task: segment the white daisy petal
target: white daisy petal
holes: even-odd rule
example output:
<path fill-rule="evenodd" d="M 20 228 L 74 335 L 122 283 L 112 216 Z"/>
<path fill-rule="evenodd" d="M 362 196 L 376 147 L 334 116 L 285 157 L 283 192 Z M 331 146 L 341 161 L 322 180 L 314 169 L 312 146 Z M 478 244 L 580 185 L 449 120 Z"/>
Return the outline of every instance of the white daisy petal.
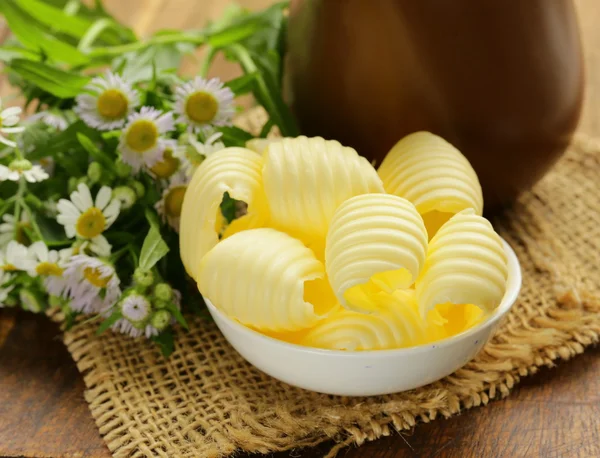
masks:
<path fill-rule="evenodd" d="M 227 87 L 225 87 L 221 81 L 215 78 L 208 80 L 198 77 L 193 80 L 177 88 L 176 87 L 175 113 L 179 116 L 178 121 L 188 125 L 189 130 L 196 132 L 202 131 L 206 132 L 211 126 L 222 126 L 231 125 L 232 118 L 235 110 L 233 105 L 234 93 Z"/>
<path fill-rule="evenodd" d="M 120 206 L 119 200 L 112 197 L 112 188 L 103 186 L 96 196 L 96 205 L 95 206 L 88 186 L 82 183 L 78 187 L 71 195 L 71 200 L 62 199 L 58 202 L 57 207 L 58 214 L 56 217 L 57 222 L 64 226 L 66 234 L 70 238 L 77 236 L 81 239 L 93 239 L 99 236 L 115 221 L 119 214 Z"/>
<path fill-rule="evenodd" d="M 96 201 L 95 206 L 101 210 L 104 210 L 110 200 L 112 192 L 111 188 L 107 186 L 102 186 L 96 197 Z"/>
<path fill-rule="evenodd" d="M 64 297 L 70 299 L 70 306 L 73 310 L 83 313 L 99 313 L 106 314 L 121 296 L 120 281 L 112 265 L 97 258 L 85 255 L 74 255 L 69 261 L 64 272 L 64 287 L 60 294 Z"/>
<path fill-rule="evenodd" d="M 163 153 L 170 144 L 169 140 L 160 136 L 174 129 L 172 113 L 163 113 L 155 108 L 144 106 L 139 113 L 135 113 L 130 116 L 120 138 L 118 149 L 121 154 L 121 158 L 126 164 L 130 165 L 136 173 L 144 166 L 149 168 L 163 159 Z"/>
<path fill-rule="evenodd" d="M 85 123 L 91 127 L 101 130 L 112 130 L 122 128 L 129 116 L 139 104 L 139 94 L 133 87 L 120 76 L 108 71 L 103 77 L 95 77 L 85 89 L 88 93 L 82 93 L 76 97 L 77 106 L 73 109 Z"/>

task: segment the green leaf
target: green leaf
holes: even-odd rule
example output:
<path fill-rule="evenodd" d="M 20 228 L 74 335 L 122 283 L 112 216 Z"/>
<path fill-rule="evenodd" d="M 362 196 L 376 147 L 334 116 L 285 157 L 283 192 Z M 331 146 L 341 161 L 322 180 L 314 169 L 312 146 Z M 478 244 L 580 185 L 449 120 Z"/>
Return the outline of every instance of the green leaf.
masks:
<path fill-rule="evenodd" d="M 76 135 L 79 142 L 84 149 L 89 153 L 92 158 L 100 163 L 105 169 L 110 170 L 114 170 L 114 162 L 107 154 L 107 153 L 101 150 L 96 146 L 92 140 L 82 133 L 78 132 Z"/>
<path fill-rule="evenodd" d="M 151 340 L 158 345 L 161 351 L 162 355 L 166 358 L 172 354 L 174 350 L 174 337 L 172 329 L 168 328 L 156 336 L 152 336 Z"/>
<path fill-rule="evenodd" d="M 156 230 L 160 230 L 160 222 L 158 217 L 156 213 L 153 211 L 147 208 L 145 211 L 145 215 L 146 219 L 152 228 L 155 228 Z"/>
<path fill-rule="evenodd" d="M 260 138 L 266 138 L 269 133 L 273 127 L 275 125 L 274 124 L 273 120 L 269 118 L 262 128 L 259 135 Z"/>
<path fill-rule="evenodd" d="M 18 74 L 25 80 L 59 98 L 72 98 L 81 93 L 86 84 L 90 81 L 90 78 L 76 73 L 64 71 L 41 62 L 35 62 L 24 59 L 13 59 L 10 63 L 8 68 Z"/>
<path fill-rule="evenodd" d="M 26 128 L 22 135 L 21 139 L 24 146 L 24 151 L 28 157 L 30 156 L 26 153 L 32 152 L 40 148 L 44 148 L 53 136 L 53 134 L 48 131 L 46 126 L 42 122 L 37 122 L 26 126 Z"/>
<path fill-rule="evenodd" d="M 178 323 L 187 330 L 189 330 L 189 327 L 186 321 L 181 312 L 174 303 L 170 303 L 167 309 L 173 316 Z"/>
<path fill-rule="evenodd" d="M 25 48 L 12 46 L 0 46 L 0 61 L 7 63 L 14 59 L 21 58 L 34 61 L 38 61 L 42 58 L 40 54 Z"/>
<path fill-rule="evenodd" d="M 55 219 L 46 216 L 39 212 L 35 212 L 35 219 L 45 242 L 56 244 L 66 244 L 70 242 L 65 233 L 64 227 L 57 223 Z"/>
<path fill-rule="evenodd" d="M 236 200 L 231 197 L 228 192 L 225 192 L 221 203 L 220 208 L 222 214 L 228 224 L 232 222 L 235 218 L 236 212 Z"/>
<path fill-rule="evenodd" d="M 254 137 L 248 132 L 236 126 L 227 127 L 228 126 L 219 128 L 219 131 L 223 133 L 223 135 L 221 139 L 226 146 L 235 146 L 244 147 L 246 142 Z"/>
<path fill-rule="evenodd" d="M 229 87 L 236 96 L 238 96 L 252 92 L 255 86 L 255 82 L 257 77 L 257 73 L 253 72 L 254 73 L 248 73 L 240 77 L 231 80 L 226 83 L 225 86 Z"/>
<path fill-rule="evenodd" d="M 109 328 L 120 319 L 122 318 L 122 314 L 120 309 L 118 308 L 113 311 L 113 312 L 107 319 L 103 321 L 96 331 L 96 335 L 100 335 L 101 334 Z"/>
<path fill-rule="evenodd" d="M 73 46 L 58 39 L 47 33 L 42 29 L 37 21 L 17 6 L 14 0 L 2 0 L 0 3 L 0 13 L 4 14 L 6 20 L 12 32 L 25 47 L 37 51 L 41 49 L 50 59 L 58 62 L 62 62 L 73 65 L 82 65 L 90 61 L 87 57 Z"/>
<path fill-rule="evenodd" d="M 84 35 L 93 22 L 78 16 L 67 15 L 63 10 L 50 5 L 45 2 L 37 0 L 14 0 L 20 8 L 38 21 L 52 29 L 79 39 Z"/>
<path fill-rule="evenodd" d="M 102 138 L 99 132 L 89 127 L 82 121 L 77 121 L 70 125 L 67 129 L 52 136 L 45 145 L 39 145 L 35 150 L 28 154 L 28 158 L 33 159 L 39 159 L 46 156 L 53 156 L 59 153 L 63 153 L 75 148 L 80 149 L 81 145 L 78 138 L 78 134 L 82 134 L 92 141 L 98 141 Z"/>
<path fill-rule="evenodd" d="M 154 226 L 152 226 L 144 241 L 140 255 L 139 266 L 141 270 L 149 270 L 162 258 L 169 252 L 169 248 L 160 234 L 160 231 Z"/>

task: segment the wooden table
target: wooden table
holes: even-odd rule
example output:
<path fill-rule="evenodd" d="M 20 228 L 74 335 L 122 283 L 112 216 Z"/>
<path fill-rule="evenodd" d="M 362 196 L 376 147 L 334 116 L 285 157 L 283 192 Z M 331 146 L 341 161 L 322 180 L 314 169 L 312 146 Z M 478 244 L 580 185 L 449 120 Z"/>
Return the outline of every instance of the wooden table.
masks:
<path fill-rule="evenodd" d="M 449 419 L 419 425 L 411 432 L 382 439 L 359 448 L 340 452 L 344 458 L 459 457 L 600 457 L 600 349 L 593 348 L 569 362 L 561 363 L 557 368 L 541 370 L 537 375 L 524 379 L 508 398 Z M 58 328 L 44 317 L 22 312 L 2 310 L 0 314 L 0 456 L 72 458 L 102 458 L 111 456 L 97 431 L 82 395 L 85 386 L 61 340 Z M 181 28 L 198 27 L 209 17 L 218 16 L 227 0 L 104 0 L 106 7 L 142 34 L 164 27 Z M 600 82 L 600 29 L 597 25 L 600 14 L 600 3 L 596 0 L 576 0 L 583 34 L 588 77 L 586 104 L 580 127 L 584 132 L 600 135 L 600 92 L 596 87 Z M 276 454 L 272 458 L 295 457 L 320 457 L 333 445 L 324 444 L 316 449 Z M 222 76 L 231 75 L 233 68 L 220 61 L 215 71 Z M 267 5 L 271 0 L 245 0 L 237 2 L 250 7 Z"/>

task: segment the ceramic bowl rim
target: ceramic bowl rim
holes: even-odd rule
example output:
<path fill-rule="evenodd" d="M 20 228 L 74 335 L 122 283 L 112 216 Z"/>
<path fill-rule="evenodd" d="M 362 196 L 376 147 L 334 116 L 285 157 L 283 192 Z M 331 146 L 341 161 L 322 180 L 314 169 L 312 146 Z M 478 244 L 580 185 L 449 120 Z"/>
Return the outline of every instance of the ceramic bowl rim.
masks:
<path fill-rule="evenodd" d="M 250 328 L 229 317 L 216 308 L 209 299 L 203 298 L 211 315 L 215 315 L 232 326 L 238 331 L 252 337 L 264 340 L 266 343 L 297 352 L 327 356 L 334 356 L 352 359 L 365 357 L 374 358 L 408 355 L 447 347 L 458 341 L 465 340 L 479 331 L 492 326 L 510 311 L 517 299 L 522 285 L 522 275 L 520 263 L 513 249 L 503 238 L 502 241 L 507 255 L 509 276 L 507 283 L 507 289 L 501 303 L 489 318 L 481 323 L 463 332 L 448 338 L 416 346 L 390 349 L 355 351 L 324 349 L 305 346 L 284 341 L 268 336 Z"/>

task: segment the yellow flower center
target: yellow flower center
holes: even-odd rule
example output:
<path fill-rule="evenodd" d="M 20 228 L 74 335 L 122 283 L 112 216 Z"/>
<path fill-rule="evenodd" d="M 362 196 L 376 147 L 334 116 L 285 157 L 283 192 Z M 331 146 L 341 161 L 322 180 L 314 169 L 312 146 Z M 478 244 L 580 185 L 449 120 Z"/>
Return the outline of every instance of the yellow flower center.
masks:
<path fill-rule="evenodd" d="M 179 217 L 181 213 L 182 206 L 184 197 L 186 190 L 187 186 L 176 186 L 169 191 L 165 197 L 165 204 L 164 206 L 166 215 L 173 217 Z"/>
<path fill-rule="evenodd" d="M 110 120 L 121 119 L 125 117 L 128 111 L 128 100 L 122 92 L 116 89 L 109 89 L 100 94 L 97 100 L 97 110 L 101 116 Z"/>
<path fill-rule="evenodd" d="M 76 230 L 79 235 L 84 238 L 93 238 L 101 234 L 104 230 L 106 226 L 106 220 L 101 210 L 96 207 L 91 207 L 79 216 L 76 225 Z"/>
<path fill-rule="evenodd" d="M 159 133 L 155 123 L 148 120 L 142 119 L 137 121 L 136 121 L 129 127 L 126 138 L 126 142 L 129 148 L 139 153 L 142 153 L 154 147 L 158 139 Z"/>
<path fill-rule="evenodd" d="M 108 277 L 103 277 L 101 272 L 96 268 L 86 267 L 84 270 L 84 278 L 90 283 L 95 286 L 99 288 L 104 288 L 107 286 L 110 279 L 112 275 L 106 276 Z"/>
<path fill-rule="evenodd" d="M 14 271 L 18 271 L 19 269 L 12 264 L 8 263 L 1 266 L 1 269 L 5 271 L 5 272 Z"/>
<path fill-rule="evenodd" d="M 64 270 L 55 263 L 46 262 L 42 262 L 36 267 L 36 271 L 38 275 L 49 276 L 62 276 Z"/>
<path fill-rule="evenodd" d="M 218 111 L 218 102 L 212 94 L 205 92 L 197 92 L 190 95 L 187 100 L 185 109 L 188 116 L 191 120 L 200 123 L 207 123 L 213 120 Z"/>
<path fill-rule="evenodd" d="M 154 175 L 160 178 L 167 178 L 171 176 L 178 170 L 180 163 L 179 159 L 173 156 L 173 152 L 169 149 L 164 152 L 162 161 L 158 162 L 150 169 Z"/>

